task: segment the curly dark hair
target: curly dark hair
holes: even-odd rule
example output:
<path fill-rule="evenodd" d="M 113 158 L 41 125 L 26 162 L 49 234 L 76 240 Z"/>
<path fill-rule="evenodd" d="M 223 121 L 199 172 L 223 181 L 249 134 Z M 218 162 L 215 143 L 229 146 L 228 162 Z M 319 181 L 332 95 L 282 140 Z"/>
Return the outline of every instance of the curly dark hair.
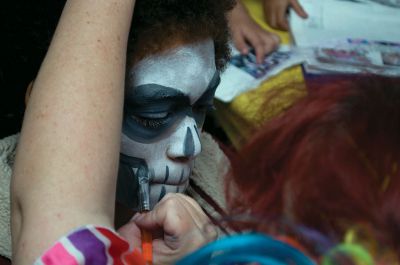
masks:
<path fill-rule="evenodd" d="M 185 43 L 190 43 L 210 37 L 214 40 L 216 66 L 218 70 L 222 70 L 226 64 L 230 54 L 228 44 L 229 33 L 226 16 L 227 12 L 231 10 L 235 4 L 235 0 L 138 0 L 136 3 L 129 40 L 128 55 L 128 66 L 149 54 L 161 51 L 166 47 L 173 44 L 178 40 Z"/>

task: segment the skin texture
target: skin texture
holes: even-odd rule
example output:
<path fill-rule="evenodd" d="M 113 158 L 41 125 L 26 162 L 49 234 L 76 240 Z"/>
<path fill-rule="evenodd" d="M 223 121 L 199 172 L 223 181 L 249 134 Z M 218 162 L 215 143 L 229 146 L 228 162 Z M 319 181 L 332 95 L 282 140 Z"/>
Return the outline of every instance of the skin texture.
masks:
<path fill-rule="evenodd" d="M 150 179 L 150 209 L 168 192 L 184 192 L 188 184 L 189 178 L 194 164 L 194 160 L 201 150 L 199 135 L 207 111 L 213 104 L 213 97 L 219 81 L 219 76 L 215 65 L 213 41 L 206 40 L 169 49 L 160 54 L 151 55 L 138 62 L 130 71 L 126 90 L 126 94 L 121 146 L 121 160 L 118 181 L 117 200 L 133 210 L 140 210 L 138 195 L 138 177 L 143 174 Z"/>
<path fill-rule="evenodd" d="M 278 47 L 280 43 L 280 39 L 278 35 L 267 31 L 262 28 L 251 18 L 246 9 L 240 1 L 237 2 L 234 8 L 230 13 L 228 17 L 229 26 L 234 44 L 237 49 L 243 54 L 247 54 L 252 46 L 256 52 L 256 57 L 257 63 L 261 63 L 265 56 L 273 51 Z"/>
<path fill-rule="evenodd" d="M 289 24 L 287 18 L 287 12 L 288 8 L 292 8 L 299 16 L 305 19 L 309 16 L 308 15 L 297 0 L 263 0 L 263 6 L 265 21 L 273 28 L 286 31 L 289 30 Z"/>
<path fill-rule="evenodd" d="M 115 195 L 123 109 L 126 46 L 134 1 L 128 0 L 111 1 L 107 0 L 68 0 L 53 40 L 34 85 L 25 115 L 12 178 L 12 218 L 13 264 L 30 264 L 57 240 L 79 226 L 91 224 L 113 227 L 114 207 L 114 199 Z M 202 229 L 208 220 L 197 204 L 190 200 L 168 195 L 163 202 L 152 212 L 137 220 L 138 225 L 158 231 L 160 236 L 152 243 L 159 251 L 154 253 L 154 260 L 162 262 L 183 255 L 216 236 L 212 228 L 204 230 L 211 235 L 204 238 Z M 192 235 L 187 238 L 181 235 Z M 195 153 L 189 150 L 185 153 Z"/>
<path fill-rule="evenodd" d="M 115 193 L 123 99 L 125 64 L 125 54 L 134 1 L 130 0 L 111 1 L 107 0 L 69 0 L 66 5 L 50 47 L 34 85 L 25 115 L 12 178 L 12 218 L 13 264 L 32 264 L 35 259 L 56 240 L 69 231 L 82 225 L 92 223 L 112 227 L 114 211 L 114 202 L 108 199 Z M 47 229 L 37 229 L 43 226 Z"/>
<path fill-rule="evenodd" d="M 153 246 L 154 264 L 174 264 L 174 262 L 186 254 L 211 241 L 216 239 L 217 233 L 214 227 L 197 203 L 189 197 L 182 194 L 167 194 L 155 207 L 153 211 L 147 213 L 137 214 L 125 225 L 117 231 L 134 246 L 140 247 L 141 241 L 140 242 L 141 233 L 140 228 L 144 228 L 153 232 Z"/>

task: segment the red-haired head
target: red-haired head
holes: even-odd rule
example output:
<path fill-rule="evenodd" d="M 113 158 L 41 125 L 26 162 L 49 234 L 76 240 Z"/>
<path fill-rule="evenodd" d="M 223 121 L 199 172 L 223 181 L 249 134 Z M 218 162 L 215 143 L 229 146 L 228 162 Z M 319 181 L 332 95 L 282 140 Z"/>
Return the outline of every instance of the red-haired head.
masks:
<path fill-rule="evenodd" d="M 230 198 L 232 209 L 250 208 L 251 214 L 269 221 L 263 228 L 264 232 L 275 233 L 277 222 L 287 221 L 311 228 L 340 241 L 346 231 L 356 224 L 367 224 L 374 229 L 374 235 L 380 242 L 393 246 L 399 254 L 400 238 L 400 86 L 393 80 L 372 77 L 348 82 L 338 82 L 316 88 L 310 88 L 309 94 L 280 116 L 268 122 L 242 150 L 232 163 L 231 179 L 238 186 L 241 195 L 240 199 Z"/>

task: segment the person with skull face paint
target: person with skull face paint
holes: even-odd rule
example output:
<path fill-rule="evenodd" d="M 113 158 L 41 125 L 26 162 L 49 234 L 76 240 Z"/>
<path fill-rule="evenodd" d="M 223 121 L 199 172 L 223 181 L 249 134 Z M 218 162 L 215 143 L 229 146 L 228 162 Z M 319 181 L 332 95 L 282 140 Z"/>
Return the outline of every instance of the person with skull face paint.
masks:
<path fill-rule="evenodd" d="M 110 220 L 113 210 L 110 203 L 115 185 L 113 174 L 116 162 L 112 155 L 118 150 L 115 140 L 117 135 L 119 107 L 122 94 L 116 90 L 121 84 L 121 74 L 125 33 L 132 8 L 135 1 L 127 0 L 115 2 L 97 0 L 95 4 L 87 0 L 68 0 L 53 41 L 35 84 L 25 119 L 17 154 L 12 184 L 14 259 L 15 264 L 28 264 L 54 240 L 66 234 L 37 262 L 60 262 L 45 259 L 49 253 L 56 253 L 67 240 L 73 244 L 72 236 L 89 233 L 104 241 L 104 234 L 113 237 Z M 193 159 L 201 151 L 197 128 L 201 128 L 205 108 L 209 106 L 218 81 L 218 72 L 222 67 L 227 55 L 225 28 L 213 29 L 216 25 L 226 25 L 222 10 L 228 10 L 230 1 L 215 4 L 211 1 L 192 1 L 207 9 L 202 13 L 193 8 L 182 11 L 185 16 L 203 20 L 214 19 L 210 26 L 192 38 L 189 33 L 195 28 L 181 23 L 186 19 L 176 21 L 170 16 L 172 28 L 185 33 L 172 35 L 158 48 L 154 47 L 128 54 L 128 68 L 136 72 L 128 71 L 121 154 L 121 163 L 126 163 L 126 156 L 131 169 L 130 174 L 150 176 L 152 181 L 160 181 L 157 176 L 158 164 L 152 169 L 152 163 L 140 154 L 131 153 L 132 149 L 123 147 L 127 141 L 128 147 L 155 142 L 161 142 L 164 136 L 170 134 L 171 143 L 178 143 L 183 129 L 183 144 L 168 145 L 168 157 L 182 165 L 180 172 L 168 164 L 163 164 L 169 173 L 164 175 L 164 184 L 172 185 L 175 189 L 166 186 L 155 191 L 156 196 L 152 195 L 152 207 L 168 191 L 181 191 L 185 188 Z M 205 218 L 197 204 L 183 195 L 167 195 L 152 213 L 133 218 L 139 223 L 156 218 L 157 224 L 173 230 L 182 229 L 179 225 L 175 228 L 167 225 L 176 225 L 168 214 L 173 202 L 175 217 L 183 218 L 175 205 L 187 205 L 179 209 L 188 217 L 188 207 L 194 209 L 195 218 Z M 165 64 L 174 64 L 183 60 L 196 65 L 180 69 L 188 79 L 197 78 L 191 83 L 172 78 L 153 83 L 158 76 L 152 74 L 153 64 L 159 60 Z M 144 36 L 130 43 L 135 49 L 150 40 L 143 18 L 135 19 L 131 38 L 136 39 L 135 30 Z M 190 6 L 189 1 L 154 1 L 153 5 L 166 6 L 170 13 L 180 14 L 173 8 L 174 4 Z M 202 242 L 193 241 L 185 246 L 187 251 Z M 159 99 L 160 110 L 149 100 Z M 139 1 L 135 12 L 147 4 Z M 206 70 L 199 79 L 196 75 L 196 71 Z M 160 12 L 160 18 L 168 18 L 166 13 Z M 145 99 L 149 101 L 137 101 L 136 97 Z M 179 72 L 175 72 L 175 77 L 181 77 Z M 46 229 L 36 229 L 44 224 Z M 60 49 L 64 44 L 68 44 L 65 49 Z M 135 73 L 144 73 L 139 78 Z M 173 72 L 165 71 L 170 77 Z M 168 19 L 162 22 L 168 26 Z M 152 16 L 152 23 L 157 24 Z M 214 57 L 214 50 L 219 56 Z M 96 226 L 85 226 L 92 223 Z"/>
<path fill-rule="evenodd" d="M 117 188 L 117 226 L 126 222 L 134 212 L 142 210 L 139 181 L 149 181 L 148 195 L 151 210 L 167 193 L 184 192 L 188 186 L 195 159 L 201 152 L 200 134 L 207 111 L 213 107 L 213 98 L 220 79 L 219 75 L 228 58 L 229 50 L 227 45 L 228 33 L 226 18 L 220 15 L 229 11 L 233 6 L 233 1 L 138 1 L 135 10 L 133 24 L 140 26 L 133 28 L 130 37 L 122 133 L 120 163 Z"/>
<path fill-rule="evenodd" d="M 199 134 L 202 127 L 207 109 L 211 108 L 215 91 L 219 81 L 219 75 L 216 69 L 213 55 L 214 49 L 212 40 L 206 40 L 195 44 L 184 45 L 177 48 L 168 50 L 165 54 L 149 56 L 137 63 L 129 73 L 125 104 L 121 149 L 120 179 L 122 183 L 121 188 L 130 188 L 122 179 L 127 176 L 127 183 L 133 183 L 144 175 L 149 176 L 151 182 L 150 191 L 150 205 L 151 209 L 168 192 L 182 192 L 186 189 L 195 158 L 201 152 L 201 146 Z M 134 188 L 128 191 L 126 201 L 130 203 L 136 192 Z M 136 208 L 136 204 L 130 204 L 131 207 Z M 175 68 L 169 68 L 172 64 Z"/>

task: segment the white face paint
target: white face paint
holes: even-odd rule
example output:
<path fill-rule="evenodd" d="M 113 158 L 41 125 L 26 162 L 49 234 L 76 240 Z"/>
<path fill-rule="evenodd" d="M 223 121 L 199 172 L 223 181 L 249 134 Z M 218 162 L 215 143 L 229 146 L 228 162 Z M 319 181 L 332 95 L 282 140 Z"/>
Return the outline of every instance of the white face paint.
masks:
<path fill-rule="evenodd" d="M 131 208 L 136 208 L 137 188 L 132 183 L 132 178 L 136 178 L 137 168 L 141 167 L 146 169 L 150 176 L 150 199 L 151 209 L 167 192 L 183 192 L 188 185 L 189 177 L 194 164 L 194 158 L 201 152 L 201 145 L 199 135 L 207 107 L 211 106 L 216 87 L 219 82 L 219 76 L 215 66 L 214 49 L 213 41 L 209 39 L 198 43 L 181 46 L 157 55 L 149 56 L 138 62 L 129 73 L 125 103 L 124 119 L 121 148 L 121 155 L 127 158 L 125 163 L 121 161 L 118 183 L 117 199 Z"/>
<path fill-rule="evenodd" d="M 197 99 L 204 93 L 216 71 L 214 51 L 214 46 L 212 40 L 210 39 L 205 41 L 187 45 L 181 46 L 175 49 L 170 50 L 163 54 L 147 57 L 136 64 L 130 73 L 135 87 L 140 85 L 149 84 L 158 84 L 167 87 L 173 88 L 178 90 L 189 96 L 192 104 Z"/>

